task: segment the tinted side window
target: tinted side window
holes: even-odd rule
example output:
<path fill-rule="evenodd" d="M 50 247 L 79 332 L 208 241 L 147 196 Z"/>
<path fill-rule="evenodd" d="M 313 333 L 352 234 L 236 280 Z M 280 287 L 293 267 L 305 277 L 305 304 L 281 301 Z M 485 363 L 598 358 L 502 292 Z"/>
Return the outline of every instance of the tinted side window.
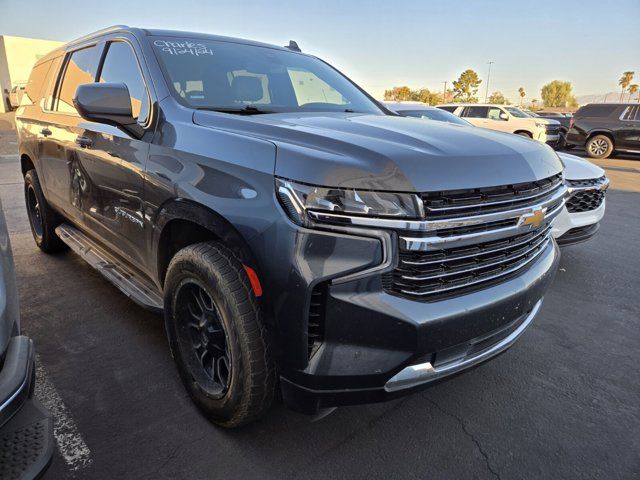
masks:
<path fill-rule="evenodd" d="M 629 121 L 640 121 L 640 106 L 632 106 L 627 108 L 624 114 L 623 119 Z"/>
<path fill-rule="evenodd" d="M 440 106 L 436 108 L 438 108 L 452 113 L 459 107 L 455 106 Z"/>
<path fill-rule="evenodd" d="M 93 82 L 95 77 L 95 70 L 97 47 L 94 46 L 73 52 L 66 66 L 63 79 L 58 93 L 55 110 L 68 113 L 77 113 L 72 101 L 77 88 L 80 85 Z"/>
<path fill-rule="evenodd" d="M 489 108 L 485 106 L 472 106 L 466 108 L 463 117 L 474 118 L 487 118 L 488 116 Z"/>
<path fill-rule="evenodd" d="M 147 120 L 149 111 L 149 100 L 143 78 L 134 52 L 130 45 L 124 42 L 112 42 L 109 45 L 105 59 L 101 69 L 99 81 L 107 83 L 122 83 L 126 84 L 130 95 L 133 115 L 141 124 Z"/>
<path fill-rule="evenodd" d="M 32 71 L 27 84 L 25 90 L 21 104 L 27 101 L 31 104 L 36 103 L 40 97 L 50 67 L 52 62 L 48 60 L 47 62 L 41 63 L 35 66 Z"/>
<path fill-rule="evenodd" d="M 602 118 L 609 117 L 616 107 L 611 105 L 606 105 L 588 105 L 581 108 L 577 113 L 576 111 L 576 116 L 587 117 L 593 117 Z"/>

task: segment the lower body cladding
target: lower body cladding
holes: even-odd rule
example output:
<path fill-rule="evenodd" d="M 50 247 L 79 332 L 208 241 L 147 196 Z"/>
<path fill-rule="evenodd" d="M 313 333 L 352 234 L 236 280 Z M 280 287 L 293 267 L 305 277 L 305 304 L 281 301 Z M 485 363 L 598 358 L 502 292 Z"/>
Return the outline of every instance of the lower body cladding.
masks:
<path fill-rule="evenodd" d="M 582 212 L 577 212 L 571 213 L 565 208 L 554 221 L 552 233 L 558 245 L 563 246 L 571 245 L 585 241 L 594 236 L 599 231 L 599 223 L 604 216 L 607 201 L 603 199 L 601 204 L 595 209 Z"/>
<path fill-rule="evenodd" d="M 279 235 L 278 251 L 287 250 L 295 262 L 284 262 L 280 277 L 266 279 L 278 291 L 272 300 L 281 353 L 281 387 L 285 403 L 296 410 L 312 414 L 324 408 L 383 401 L 407 394 L 488 360 L 510 347 L 531 322 L 555 273 L 559 259 L 558 247 L 551 239 L 543 245 L 533 261 L 497 282 L 490 282 L 475 290 L 425 301 L 395 294 L 384 287 L 384 265 L 392 269 L 398 258 L 384 259 L 381 239 L 304 230 L 297 231 L 287 249 L 287 235 Z M 389 235 L 389 244 L 398 243 L 395 235 Z"/>

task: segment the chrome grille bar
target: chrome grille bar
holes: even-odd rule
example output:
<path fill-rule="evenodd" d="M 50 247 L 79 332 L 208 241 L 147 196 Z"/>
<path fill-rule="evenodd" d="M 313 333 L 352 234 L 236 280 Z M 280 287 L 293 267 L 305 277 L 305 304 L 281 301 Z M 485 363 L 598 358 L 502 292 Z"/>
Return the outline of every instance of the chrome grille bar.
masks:
<path fill-rule="evenodd" d="M 508 254 L 504 257 L 497 260 L 483 263 L 479 262 L 475 265 L 468 267 L 462 267 L 455 269 L 447 270 L 443 272 L 439 271 L 426 275 L 419 276 L 401 275 L 402 280 L 419 281 L 423 281 L 475 272 L 475 271 L 494 266 L 503 264 L 510 261 L 526 256 L 538 247 L 544 242 L 548 240 L 548 231 L 547 235 L 532 242 L 533 244 L 527 248 L 524 252 L 518 251 Z M 506 247 L 502 250 L 507 250 L 512 247 Z"/>
<path fill-rule="evenodd" d="M 527 265 L 537 258 L 542 253 L 552 239 L 548 238 L 538 247 L 531 257 L 526 258 L 526 257 L 517 264 L 505 269 L 498 273 L 489 277 L 485 277 L 477 278 L 473 280 L 467 281 L 462 284 L 449 286 L 437 286 L 427 291 L 420 291 L 404 289 L 401 289 L 401 292 L 407 295 L 416 296 L 418 297 L 449 292 L 459 289 L 467 288 L 488 281 L 503 277 L 519 270 Z"/>

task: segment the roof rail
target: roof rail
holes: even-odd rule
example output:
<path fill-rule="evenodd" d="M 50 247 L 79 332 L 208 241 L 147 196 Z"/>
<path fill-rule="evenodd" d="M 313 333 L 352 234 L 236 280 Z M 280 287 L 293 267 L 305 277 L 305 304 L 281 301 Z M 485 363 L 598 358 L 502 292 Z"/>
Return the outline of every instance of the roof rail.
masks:
<path fill-rule="evenodd" d="M 67 45 L 73 45 L 89 39 L 98 36 L 102 35 L 123 29 L 131 28 L 126 25 L 112 25 L 114 26 L 107 27 L 88 34 L 81 37 L 73 40 L 67 43 Z"/>

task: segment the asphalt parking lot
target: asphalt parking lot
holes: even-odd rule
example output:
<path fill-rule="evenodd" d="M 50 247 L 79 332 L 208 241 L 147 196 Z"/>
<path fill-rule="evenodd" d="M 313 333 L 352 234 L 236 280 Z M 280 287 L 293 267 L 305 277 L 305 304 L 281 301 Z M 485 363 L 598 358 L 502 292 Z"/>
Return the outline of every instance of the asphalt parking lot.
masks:
<path fill-rule="evenodd" d="M 389 403 L 339 409 L 316 423 L 277 404 L 265 420 L 238 431 L 224 431 L 205 422 L 188 399 L 169 355 L 161 318 L 139 308 L 70 251 L 53 257 L 40 253 L 32 239 L 24 206 L 16 140 L 9 122 L 0 118 L 0 195 L 7 218 L 15 258 L 24 331 L 34 339 L 39 357 L 38 395 L 55 414 L 58 449 L 45 479 L 182 478 L 416 478 L 497 479 L 540 478 L 640 478 L 640 167 L 640 156 L 621 156 L 601 162 L 612 180 L 604 222 L 598 235 L 588 243 L 563 249 L 559 273 L 533 325 L 509 352 L 475 370 L 415 395 Z"/>

